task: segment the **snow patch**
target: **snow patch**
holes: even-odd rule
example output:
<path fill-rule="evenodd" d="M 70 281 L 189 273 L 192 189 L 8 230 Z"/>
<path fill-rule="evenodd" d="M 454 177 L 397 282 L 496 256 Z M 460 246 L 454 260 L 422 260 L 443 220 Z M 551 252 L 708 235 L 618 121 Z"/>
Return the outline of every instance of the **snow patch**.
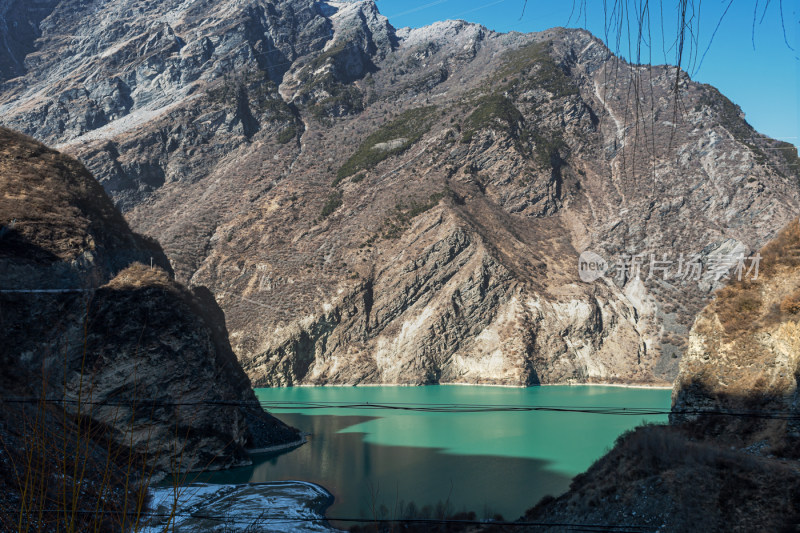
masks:
<path fill-rule="evenodd" d="M 145 533 L 161 533 L 168 525 L 170 530 L 199 531 L 244 531 L 253 528 L 275 532 L 329 532 L 338 531 L 326 523 L 324 512 L 333 500 L 333 496 L 319 485 L 301 481 L 276 482 L 233 485 L 195 484 L 178 487 L 155 487 L 150 489 L 152 497 L 151 507 L 153 518 L 141 531 Z M 173 505 L 176 509 L 171 523 L 167 517 L 172 514 Z"/>

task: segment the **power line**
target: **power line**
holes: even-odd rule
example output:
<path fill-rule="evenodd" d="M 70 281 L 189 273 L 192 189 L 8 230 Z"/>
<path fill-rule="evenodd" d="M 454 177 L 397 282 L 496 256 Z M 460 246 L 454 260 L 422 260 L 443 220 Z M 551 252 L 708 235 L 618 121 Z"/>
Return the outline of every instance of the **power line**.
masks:
<path fill-rule="evenodd" d="M 412 523 L 419 524 L 449 524 L 524 527 L 556 527 L 581 528 L 586 531 L 614 531 L 622 533 L 634 533 L 657 530 L 659 527 L 639 525 L 592 524 L 557 522 L 484 520 L 416 518 L 404 518 L 390 519 L 384 518 L 340 517 L 288 517 L 279 515 L 253 514 L 236 512 L 230 515 L 194 513 L 143 511 L 134 511 L 120 512 L 108 511 L 104 514 L 113 515 L 125 514 L 130 516 L 168 519 L 181 518 L 191 518 L 223 522 L 234 519 L 236 522 L 251 521 L 257 526 L 259 521 L 279 523 L 323 522 L 327 521 L 361 523 L 382 524 Z M 98 514 L 97 510 L 32 509 L 25 511 L 30 514 L 41 513 L 78 514 Z M 158 526 L 159 524 L 146 523 L 142 526 Z"/>
<path fill-rule="evenodd" d="M 2 398 L 0 402 L 9 403 L 67 405 L 142 408 L 171 407 L 239 407 L 262 408 L 275 411 L 334 409 L 367 410 L 381 410 L 459 414 L 465 413 L 518 412 L 555 412 L 623 416 L 647 416 L 670 415 L 695 416 L 718 416 L 771 419 L 792 421 L 800 419 L 800 412 L 794 411 L 766 410 L 688 409 L 668 409 L 642 407 L 533 405 L 493 404 L 448 404 L 426 403 L 368 403 L 277 401 L 236 401 L 214 400 L 189 401 L 141 400 L 116 400 L 98 401 L 69 399 L 21 398 Z"/>

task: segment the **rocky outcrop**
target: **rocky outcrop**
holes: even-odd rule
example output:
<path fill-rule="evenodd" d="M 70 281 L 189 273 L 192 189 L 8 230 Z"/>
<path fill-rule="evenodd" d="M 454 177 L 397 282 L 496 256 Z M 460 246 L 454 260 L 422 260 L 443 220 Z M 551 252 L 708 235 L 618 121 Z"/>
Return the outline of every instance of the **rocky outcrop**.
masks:
<path fill-rule="evenodd" d="M 167 262 L 157 244 L 133 233 L 101 187 L 80 163 L 19 134 L 0 128 L 0 271 L 0 328 L 4 331 L 1 356 L 3 398 L 44 398 L 65 409 L 61 416 L 106 428 L 90 437 L 104 448 L 110 443 L 129 450 L 146 461 L 148 472 L 157 474 L 250 464 L 246 449 L 297 442 L 299 433 L 263 412 L 229 345 L 223 314 L 210 293 L 202 287 L 189 290 L 173 280 Z"/>
<path fill-rule="evenodd" d="M 752 446 L 764 453 L 796 456 L 800 437 L 800 427 L 796 418 L 798 407 L 798 380 L 800 376 L 800 245 L 800 223 L 794 221 L 761 251 L 763 258 L 758 280 L 748 282 L 735 281 L 718 293 L 714 301 L 698 317 L 692 329 L 688 348 L 673 390 L 673 423 L 704 426 L 707 433 L 721 436 L 740 446 Z M 758 417 L 723 419 L 692 414 L 697 411 L 759 412 L 774 413 L 778 419 L 768 420 Z"/>
<path fill-rule="evenodd" d="M 535 34 L 499 34 L 473 24 L 450 21 L 423 28 L 394 30 L 370 0 L 351 2 L 237 0 L 194 2 L 174 1 L 135 5 L 136 21 L 120 26 L 116 13 L 135 7 L 126 0 L 88 10 L 64 1 L 44 23 L 26 75 L 0 88 L 0 121 L 60 146 L 88 164 L 135 230 L 160 240 L 180 281 L 208 287 L 224 309 L 234 351 L 256 384 L 480 382 L 510 384 L 585 382 L 670 383 L 677 373 L 693 319 L 722 283 L 715 275 L 696 280 L 647 275 L 652 254 L 668 254 L 675 275 L 681 255 L 708 267 L 724 256 L 757 250 L 795 215 L 799 206 L 796 150 L 753 131 L 737 107 L 717 91 L 665 66 L 641 67 L 623 62 L 586 31 L 555 29 Z M 617 263 L 625 256 L 641 254 L 645 267 L 639 280 L 632 271 L 586 283 L 578 277 L 578 256 L 586 250 Z M 675 114 L 675 96 L 685 103 L 684 112 Z"/>

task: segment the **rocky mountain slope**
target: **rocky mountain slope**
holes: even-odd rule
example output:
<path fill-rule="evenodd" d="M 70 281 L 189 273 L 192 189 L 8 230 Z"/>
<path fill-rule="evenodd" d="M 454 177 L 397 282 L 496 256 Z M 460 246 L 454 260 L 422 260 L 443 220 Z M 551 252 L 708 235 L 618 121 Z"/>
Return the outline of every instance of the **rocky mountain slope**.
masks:
<path fill-rule="evenodd" d="M 40 24 L 52 11 L 59 0 L 35 0 L 26 2 L 15 0 L 1 0 L 0 5 L 0 47 L 4 52 L 0 57 L 0 82 L 25 74 L 25 59 L 27 55 L 35 51 L 34 41 L 41 36 Z"/>
<path fill-rule="evenodd" d="M 5 402 L 12 398 L 49 398 L 62 418 L 97 426 L 90 436 L 103 450 L 113 444 L 142 457 L 153 474 L 250 464 L 246 449 L 296 442 L 299 434 L 261 410 L 251 388 L 228 343 L 223 314 L 208 291 L 199 286 L 191 291 L 174 280 L 159 245 L 132 232 L 94 177 L 80 163 L 23 136 L 0 127 L 0 284 L 0 329 L 2 336 L 0 387 L 4 414 L 21 405 Z M 6 431 L 21 432 L 28 429 L 26 419 L 13 417 L 0 428 L 0 437 L 7 441 Z M 252 407 L 238 402 L 253 402 Z"/>
<path fill-rule="evenodd" d="M 713 303 L 699 315 L 692 329 L 688 348 L 673 391 L 674 422 L 705 426 L 707 434 L 720 435 L 740 446 L 750 446 L 771 454 L 797 457 L 800 452 L 800 421 L 790 417 L 798 411 L 798 380 L 800 376 L 800 224 L 796 219 L 760 252 L 764 259 L 758 280 L 732 283 L 719 292 Z M 737 412 L 748 411 L 775 412 L 780 418 L 773 420 L 745 418 L 729 420 L 680 414 L 681 412 L 711 409 Z"/>
<path fill-rule="evenodd" d="M 658 528 L 665 531 L 795 531 L 800 523 L 800 464 L 798 460 L 798 393 L 800 342 L 800 223 L 795 219 L 759 252 L 763 257 L 758 280 L 734 280 L 717 293 L 712 303 L 696 318 L 674 388 L 671 426 L 642 427 L 619 439 L 614 449 L 573 482 L 569 492 L 557 499 L 546 499 L 526 514 L 526 519 L 557 523 L 610 524 Z"/>
<path fill-rule="evenodd" d="M 651 253 L 668 254 L 676 272 L 680 254 L 710 267 L 729 255 L 757 250 L 798 212 L 797 151 L 752 130 L 736 106 L 712 87 L 696 84 L 671 67 L 627 64 L 586 31 L 555 29 L 535 34 L 498 34 L 473 24 L 453 20 L 418 29 L 394 29 L 372 1 L 252 0 L 60 1 L 40 24 L 41 37 L 25 58 L 25 73 L 0 85 L 0 121 L 77 156 L 93 171 L 135 230 L 159 239 L 180 281 L 209 287 L 225 312 L 233 349 L 255 385 L 453 382 L 515 384 L 578 382 L 666 383 L 675 377 L 692 320 L 721 282 L 716 275 L 695 280 L 646 276 Z M 586 283 L 578 277 L 578 256 L 586 250 L 616 263 L 625 255 L 643 254 L 646 265 L 640 280 L 630 273 Z"/>

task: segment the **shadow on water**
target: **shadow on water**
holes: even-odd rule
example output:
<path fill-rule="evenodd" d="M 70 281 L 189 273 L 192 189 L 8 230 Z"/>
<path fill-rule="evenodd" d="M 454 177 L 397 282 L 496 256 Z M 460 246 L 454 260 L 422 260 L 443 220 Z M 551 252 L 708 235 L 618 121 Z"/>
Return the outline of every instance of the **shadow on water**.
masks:
<path fill-rule="evenodd" d="M 393 516 L 393 510 L 413 501 L 417 508 L 448 501 L 452 510 L 472 510 L 481 518 L 501 514 L 507 518 L 516 518 L 547 494 L 559 495 L 568 488 L 571 477 L 551 470 L 549 461 L 488 455 L 464 455 L 444 453 L 438 448 L 382 445 L 364 442 L 365 433 L 350 432 L 340 433 L 343 429 L 374 419 L 366 416 L 307 415 L 291 413 L 278 415 L 286 422 L 310 434 L 308 443 L 296 449 L 253 456 L 253 466 L 201 476 L 198 480 L 216 483 L 237 483 L 294 480 L 310 481 L 323 486 L 335 496 L 335 501 L 326 514 L 330 517 L 348 517 L 371 518 L 383 515 Z"/>

